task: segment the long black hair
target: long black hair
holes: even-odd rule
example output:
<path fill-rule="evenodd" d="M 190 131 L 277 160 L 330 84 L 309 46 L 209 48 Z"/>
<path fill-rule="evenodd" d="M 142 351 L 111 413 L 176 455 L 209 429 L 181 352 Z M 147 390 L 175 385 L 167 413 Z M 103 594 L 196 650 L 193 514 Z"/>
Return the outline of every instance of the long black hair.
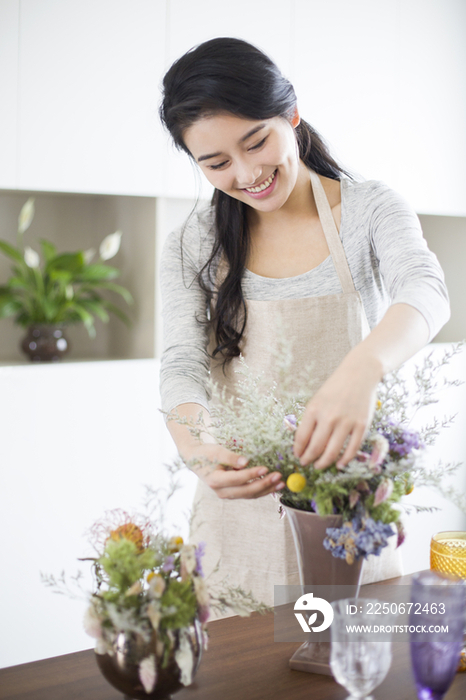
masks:
<path fill-rule="evenodd" d="M 160 110 L 160 118 L 170 133 L 177 147 L 192 156 L 183 139 L 184 131 L 200 119 L 220 113 L 229 113 L 250 120 L 263 120 L 279 116 L 291 122 L 296 110 L 297 101 L 293 86 L 282 74 L 270 58 L 253 45 L 235 38 L 216 38 L 200 45 L 187 52 L 170 67 L 163 80 L 163 98 Z M 240 345 L 247 319 L 247 312 L 241 283 L 249 251 L 250 239 L 247 217 L 247 205 L 215 189 L 212 201 L 215 213 L 215 240 L 211 256 L 199 273 L 198 280 L 210 300 L 212 299 L 212 271 L 214 263 L 222 253 L 228 265 L 228 272 L 216 293 L 215 309 L 210 320 L 214 330 L 217 344 L 212 355 L 221 353 L 225 362 L 240 354 Z M 338 181 L 342 174 L 348 175 L 331 156 L 322 138 L 309 124 L 301 120 L 295 130 L 301 160 L 311 169 L 321 175 Z M 203 278 L 206 272 L 210 284 Z"/>

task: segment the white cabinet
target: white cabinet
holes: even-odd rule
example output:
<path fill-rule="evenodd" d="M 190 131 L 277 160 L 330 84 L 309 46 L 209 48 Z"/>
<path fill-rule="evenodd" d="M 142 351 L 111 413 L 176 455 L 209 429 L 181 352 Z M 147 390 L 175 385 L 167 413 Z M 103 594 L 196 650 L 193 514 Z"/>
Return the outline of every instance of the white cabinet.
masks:
<path fill-rule="evenodd" d="M 395 77 L 394 65 L 397 60 L 397 43 L 392 40 L 396 30 L 396 20 L 393 3 L 368 0 L 331 0 L 325 3 L 303 0 L 296 1 L 295 55 L 293 79 L 298 98 L 298 104 L 302 117 L 318 130 L 329 144 L 337 158 L 344 166 L 369 178 L 392 175 L 394 163 L 392 154 L 394 137 Z"/>
<path fill-rule="evenodd" d="M 466 45 L 466 2 L 457 0 L 271 0 L 264 4 L 241 0 L 231 3 L 208 0 L 13 0 L 1 0 L 0 11 L 0 188 L 13 189 L 162 196 L 186 198 L 211 194 L 184 153 L 176 153 L 158 121 L 159 88 L 165 70 L 190 47 L 215 36 L 234 36 L 250 41 L 266 51 L 295 85 L 301 114 L 322 133 L 344 165 L 367 178 L 381 178 L 401 192 L 421 214 L 466 215 Z"/>
<path fill-rule="evenodd" d="M 19 108 L 19 188 L 27 189 L 98 193 L 153 195 L 161 188 L 162 172 L 159 161 L 161 133 L 156 124 L 158 98 L 157 83 L 163 63 L 165 44 L 165 0 L 66 0 L 22 0 L 20 17 Z"/>
<path fill-rule="evenodd" d="M 17 186 L 17 109 L 19 24 L 19 0 L 3 0 L 0 4 L 0 155 L 0 188 L 13 188 Z"/>
<path fill-rule="evenodd" d="M 400 89 L 397 101 L 397 118 L 398 136 L 396 145 L 399 167 L 397 174 L 397 188 L 407 195 L 418 212 L 428 214 L 466 216 L 466 3 L 462 0 L 411 0 L 400 4 L 401 30 L 400 53 Z"/>
<path fill-rule="evenodd" d="M 323 3 L 313 0 L 296 0 L 295 55 L 293 76 L 302 115 L 322 133 L 344 165 L 368 178 L 382 179 L 402 193 L 419 213 L 466 216 L 466 5 L 463 0 L 387 0 L 375 3 L 371 0 L 333 0 Z"/>

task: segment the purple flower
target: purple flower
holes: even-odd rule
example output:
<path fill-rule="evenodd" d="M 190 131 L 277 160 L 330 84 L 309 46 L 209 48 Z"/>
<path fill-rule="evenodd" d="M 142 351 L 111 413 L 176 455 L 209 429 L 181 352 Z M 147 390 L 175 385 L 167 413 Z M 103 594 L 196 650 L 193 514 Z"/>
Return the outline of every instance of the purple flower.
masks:
<path fill-rule="evenodd" d="M 389 441 L 390 452 L 400 457 L 404 457 L 410 454 L 415 449 L 420 449 L 424 447 L 424 445 L 420 440 L 418 432 L 408 430 L 399 425 L 394 424 L 391 420 L 386 425 L 391 426 L 382 431 L 384 435 Z"/>
<path fill-rule="evenodd" d="M 202 559 L 205 553 L 206 543 L 202 540 L 196 547 L 195 551 L 196 565 L 194 570 L 196 574 L 201 575 L 199 576 L 204 576 L 202 568 Z"/>
<path fill-rule="evenodd" d="M 340 528 L 328 528 L 326 531 L 327 535 L 323 544 L 326 549 L 331 551 L 333 556 L 345 559 L 350 565 L 353 561 L 362 557 L 367 558 L 369 554 L 379 555 L 381 551 L 388 543 L 388 538 L 394 534 L 391 526 L 380 521 L 374 521 L 371 517 L 362 518 L 358 516 L 346 523 Z"/>
<path fill-rule="evenodd" d="M 287 431 L 294 432 L 297 428 L 297 419 L 295 415 L 293 414 L 289 414 L 284 417 L 283 426 Z"/>
<path fill-rule="evenodd" d="M 166 573 L 173 571 L 175 567 L 174 562 L 174 557 L 170 555 L 168 556 L 167 556 L 164 563 L 162 567 L 162 571 Z"/>

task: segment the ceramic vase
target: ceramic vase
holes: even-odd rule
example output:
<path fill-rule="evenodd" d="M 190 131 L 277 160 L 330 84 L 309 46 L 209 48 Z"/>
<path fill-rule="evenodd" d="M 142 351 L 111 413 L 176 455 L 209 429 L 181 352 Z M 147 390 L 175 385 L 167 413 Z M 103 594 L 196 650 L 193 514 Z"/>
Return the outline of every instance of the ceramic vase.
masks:
<path fill-rule="evenodd" d="M 179 631 L 174 631 L 175 643 L 168 655 L 167 663 L 163 666 L 159 657 L 156 653 L 156 640 L 155 633 L 149 642 L 145 641 L 139 634 L 122 632 L 116 633 L 112 645 L 112 653 L 102 654 L 96 654 L 96 660 L 100 670 L 108 682 L 115 688 L 124 694 L 125 700 L 162 700 L 170 698 L 172 694 L 184 687 L 180 679 L 180 670 L 175 658 L 180 642 L 180 636 Z M 193 655 L 194 663 L 192 673 L 192 678 L 197 671 L 200 663 L 203 647 L 203 633 L 199 621 L 195 620 L 193 624 L 188 628 L 188 635 Z M 155 657 L 156 671 L 156 680 L 152 691 L 146 692 L 140 678 L 140 662 L 151 656 Z"/>
<path fill-rule="evenodd" d="M 37 324 L 28 327 L 26 336 L 21 343 L 21 348 L 31 361 L 36 362 L 59 362 L 69 349 L 69 342 L 64 333 L 64 327 L 59 325 L 44 325 Z"/>
<path fill-rule="evenodd" d="M 356 561 L 350 565 L 343 559 L 334 557 L 323 545 L 327 528 L 338 528 L 342 526 L 342 515 L 319 516 L 315 513 L 300 510 L 283 505 L 291 526 L 297 556 L 301 586 L 326 586 L 326 599 L 330 602 L 339 598 L 338 587 L 345 585 L 345 597 L 357 597 L 359 590 L 363 560 Z M 303 643 L 294 654 L 290 660 L 290 665 L 292 669 L 328 675 L 332 675 L 330 667 L 330 642 L 315 642 L 311 640 Z"/>

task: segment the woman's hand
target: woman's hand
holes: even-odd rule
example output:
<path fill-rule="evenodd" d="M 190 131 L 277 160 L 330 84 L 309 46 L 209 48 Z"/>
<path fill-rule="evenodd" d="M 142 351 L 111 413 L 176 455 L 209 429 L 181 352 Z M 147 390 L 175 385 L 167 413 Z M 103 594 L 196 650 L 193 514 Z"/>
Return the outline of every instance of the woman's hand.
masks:
<path fill-rule="evenodd" d="M 307 405 L 299 426 L 295 434 L 294 453 L 304 466 L 313 462 L 316 469 L 325 468 L 337 461 L 338 466 L 346 465 L 356 454 L 371 423 L 375 406 L 377 385 L 381 378 L 376 362 L 371 368 L 370 363 L 363 366 L 350 360 L 344 361 L 317 392 Z"/>
<path fill-rule="evenodd" d="M 236 454 L 221 445 L 213 444 L 200 444 L 189 450 L 190 454 L 188 461 L 190 467 L 206 484 L 212 488 L 219 498 L 235 499 L 240 498 L 257 498 L 281 490 L 284 486 L 280 472 L 269 473 L 266 467 L 255 467 L 247 468 L 247 459 Z"/>
<path fill-rule="evenodd" d="M 421 313 L 408 304 L 398 303 L 390 306 L 384 317 L 365 339 L 351 350 L 337 369 L 318 391 L 306 407 L 302 420 L 295 434 L 294 452 L 304 466 L 314 461 L 314 467 L 324 468 L 336 461 L 339 466 L 344 466 L 355 456 L 370 425 L 374 411 L 377 385 L 384 375 L 398 367 L 429 341 L 429 327 Z M 345 445 L 344 454 L 339 455 Z"/>
<path fill-rule="evenodd" d="M 245 468 L 247 464 L 247 458 L 241 456 L 216 443 L 208 432 L 202 433 L 200 439 L 194 439 L 187 425 L 181 424 L 174 418 L 169 418 L 167 425 L 182 458 L 203 481 L 214 490 L 219 497 L 232 499 L 243 498 L 257 498 L 280 490 L 285 487 L 279 472 L 269 473 L 266 467 L 257 467 Z M 180 417 L 184 417 L 194 424 L 201 415 L 205 426 L 210 425 L 210 416 L 206 409 L 196 403 L 186 403 L 178 406 L 176 410 Z"/>

